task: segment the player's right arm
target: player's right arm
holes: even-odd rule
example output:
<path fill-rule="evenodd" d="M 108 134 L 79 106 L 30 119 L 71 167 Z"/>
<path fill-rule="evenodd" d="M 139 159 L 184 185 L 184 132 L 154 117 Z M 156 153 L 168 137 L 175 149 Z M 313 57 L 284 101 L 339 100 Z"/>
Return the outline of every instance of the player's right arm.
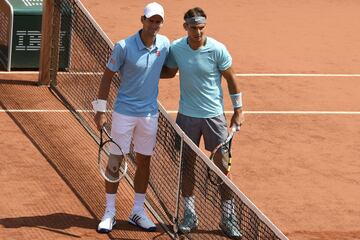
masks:
<path fill-rule="evenodd" d="M 107 101 L 107 100 L 109 93 L 112 79 L 115 73 L 108 68 L 106 68 L 102 77 L 98 94 L 98 100 L 103 100 Z M 94 120 L 97 126 L 98 130 L 100 130 L 103 125 L 107 122 L 107 118 L 106 117 L 105 112 L 103 112 L 97 111 L 95 114 Z"/>

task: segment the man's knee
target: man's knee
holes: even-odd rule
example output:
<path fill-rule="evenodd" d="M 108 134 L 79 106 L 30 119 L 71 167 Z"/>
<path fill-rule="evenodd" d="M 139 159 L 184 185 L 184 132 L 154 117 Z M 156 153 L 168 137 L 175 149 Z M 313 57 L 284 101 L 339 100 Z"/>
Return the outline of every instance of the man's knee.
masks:
<path fill-rule="evenodd" d="M 149 168 L 151 159 L 151 156 L 147 155 L 139 154 L 141 153 L 136 153 L 136 157 L 137 165 L 138 168 Z"/>

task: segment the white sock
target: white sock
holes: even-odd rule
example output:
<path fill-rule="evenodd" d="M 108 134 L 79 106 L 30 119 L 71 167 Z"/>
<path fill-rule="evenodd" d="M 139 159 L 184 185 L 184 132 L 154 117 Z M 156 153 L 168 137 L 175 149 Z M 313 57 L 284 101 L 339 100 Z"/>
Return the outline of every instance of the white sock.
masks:
<path fill-rule="evenodd" d="M 222 208 L 224 217 L 229 218 L 234 214 L 234 204 L 233 199 L 229 199 L 231 200 L 226 200 L 222 202 Z"/>
<path fill-rule="evenodd" d="M 138 214 L 144 212 L 145 195 L 145 193 L 135 193 L 134 202 L 132 213 L 134 213 Z"/>
<path fill-rule="evenodd" d="M 113 213 L 115 216 L 116 209 L 115 205 L 116 201 L 116 194 L 110 194 L 106 193 L 106 211 Z"/>
<path fill-rule="evenodd" d="M 195 196 L 192 196 L 188 197 L 184 197 L 185 209 L 186 209 L 190 210 L 194 215 L 195 213 Z"/>

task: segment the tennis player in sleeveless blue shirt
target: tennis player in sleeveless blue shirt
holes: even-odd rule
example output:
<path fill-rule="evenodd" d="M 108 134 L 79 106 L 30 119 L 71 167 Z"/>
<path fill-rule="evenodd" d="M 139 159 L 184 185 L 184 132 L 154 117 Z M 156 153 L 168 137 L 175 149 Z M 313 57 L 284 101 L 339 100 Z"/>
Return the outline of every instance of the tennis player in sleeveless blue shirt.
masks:
<path fill-rule="evenodd" d="M 227 82 L 230 95 L 233 104 L 234 112 L 231 119 L 230 126 L 236 125 L 237 130 L 244 121 L 244 117 L 242 111 L 242 96 L 234 73 L 232 69 L 232 58 L 224 45 L 212 38 L 205 35 L 206 23 L 207 17 L 203 9 L 197 7 L 189 10 L 185 13 L 183 26 L 187 33 L 187 36 L 174 41 L 170 47 L 170 52 L 161 75 L 162 78 L 169 78 L 175 76 L 176 72 L 179 71 L 180 79 L 180 96 L 179 109 L 176 122 L 195 144 L 199 146 L 200 138 L 203 137 L 206 150 L 211 151 L 218 145 L 226 140 L 228 133 L 227 122 L 225 118 L 224 111 L 223 93 L 221 85 L 221 78 L 224 77 Z M 183 178 L 182 191 L 185 207 L 184 218 L 180 221 L 179 230 L 184 233 L 188 233 L 193 229 L 197 228 L 199 220 L 196 213 L 195 204 L 195 198 L 193 193 L 194 185 L 194 169 L 195 159 L 189 158 L 183 160 L 186 172 Z M 222 185 L 219 187 L 222 203 L 222 213 L 220 226 L 224 233 L 232 238 L 241 238 L 241 234 L 238 219 L 235 215 L 233 198 L 228 188 Z M 215 163 L 225 174 L 229 174 L 226 168 L 222 165 L 221 160 L 222 156 L 215 156 Z"/>
<path fill-rule="evenodd" d="M 134 183 L 135 195 L 133 208 L 128 221 L 132 224 L 138 226 L 146 231 L 155 231 L 156 227 L 146 214 L 144 208 L 145 195 L 148 183 L 150 161 L 155 145 L 158 120 L 158 107 L 157 103 L 158 85 L 161 69 L 169 51 L 170 42 L 167 37 L 163 36 L 158 33 L 163 24 L 164 16 L 164 10 L 160 4 L 154 2 L 146 5 L 141 20 L 143 26 L 141 30 L 132 36 L 117 42 L 109 59 L 101 82 L 97 100 L 93 101 L 93 105 L 96 112 L 94 119 L 99 129 L 107 122 L 105 114 L 110 85 L 115 72 L 119 73 L 121 81 L 119 90 L 113 108 L 111 136 L 120 145 L 125 155 L 129 152 L 132 137 L 136 154 L 137 166 Z M 115 224 L 116 209 L 115 205 L 116 195 L 119 183 L 111 183 L 105 180 L 106 200 L 106 206 L 105 213 L 97 229 L 100 233 L 109 233 Z M 118 166 L 122 158 L 121 152 L 110 151 L 110 164 Z"/>

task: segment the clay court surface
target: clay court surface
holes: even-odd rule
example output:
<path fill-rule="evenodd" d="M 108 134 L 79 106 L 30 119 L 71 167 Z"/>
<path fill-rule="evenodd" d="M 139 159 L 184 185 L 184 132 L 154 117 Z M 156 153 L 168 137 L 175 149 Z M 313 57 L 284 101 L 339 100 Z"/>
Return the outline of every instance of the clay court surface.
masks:
<path fill-rule="evenodd" d="M 233 57 L 233 65 L 243 92 L 246 122 L 235 139 L 232 174 L 233 180 L 239 188 L 289 239 L 296 240 L 360 239 L 360 93 L 360 32 L 360 2 L 355 0 L 317 0 L 301 1 L 263 0 L 195 1 L 160 1 L 165 9 L 165 23 L 161 33 L 173 40 L 186 34 L 182 28 L 182 17 L 186 10 L 196 5 L 203 7 L 208 16 L 207 34 L 226 44 Z M 117 198 L 121 210 L 117 213 L 118 224 L 113 235 L 98 235 L 95 230 L 104 206 L 95 206 L 95 200 L 103 198 L 103 188 L 99 187 L 96 192 L 86 192 L 83 186 L 87 184 L 92 185 L 101 180 L 95 169 L 88 169 L 89 175 L 81 176 L 78 185 L 70 184 L 62 172 L 61 160 L 64 155 L 74 155 L 74 164 L 68 174 L 75 174 L 79 163 L 75 163 L 78 155 L 89 156 L 89 161 L 96 161 L 95 142 L 89 140 L 89 148 L 78 148 L 78 142 L 88 139 L 85 132 L 70 113 L 26 110 L 66 109 L 47 88 L 36 86 L 37 74 L 11 74 L 0 72 L 0 178 L 0 239 L 170 239 L 159 226 L 159 232 L 151 234 L 140 232 L 126 223 L 132 202 L 133 191 L 123 184 L 120 190 L 126 194 Z M 84 4 L 113 42 L 131 35 L 140 28 L 140 17 L 146 1 L 116 1 L 82 0 Z M 174 117 L 179 98 L 178 79 L 161 80 L 159 100 Z M 227 112 L 231 110 L 229 97 L 224 83 Z"/>

